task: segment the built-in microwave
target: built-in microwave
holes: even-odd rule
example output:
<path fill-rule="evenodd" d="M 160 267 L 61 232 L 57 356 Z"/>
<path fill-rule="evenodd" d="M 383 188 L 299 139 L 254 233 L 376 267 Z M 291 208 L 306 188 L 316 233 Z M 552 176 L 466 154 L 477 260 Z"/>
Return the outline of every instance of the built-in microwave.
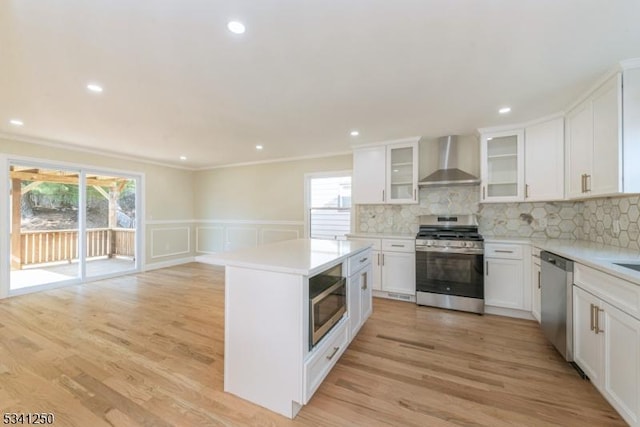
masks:
<path fill-rule="evenodd" d="M 339 264 L 309 279 L 309 349 L 311 349 L 317 344 L 346 313 L 346 279 L 343 275 L 342 270 L 342 264 Z"/>

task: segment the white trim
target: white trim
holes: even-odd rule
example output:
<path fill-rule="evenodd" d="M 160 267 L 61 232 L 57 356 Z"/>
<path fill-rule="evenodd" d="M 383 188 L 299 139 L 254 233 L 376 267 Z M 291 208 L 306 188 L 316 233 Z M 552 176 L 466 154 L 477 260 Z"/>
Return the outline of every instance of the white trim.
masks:
<path fill-rule="evenodd" d="M 370 143 L 357 144 L 351 145 L 352 149 L 357 149 L 362 148 L 382 146 L 400 144 L 415 143 L 419 142 L 422 137 L 420 136 L 414 136 L 410 137 L 392 140 L 372 142 Z"/>
<path fill-rule="evenodd" d="M 179 255 L 187 254 L 191 253 L 191 227 L 172 227 L 170 228 L 160 228 L 152 229 L 150 234 L 151 254 L 151 259 L 154 259 L 168 257 Z M 175 230 L 186 230 L 187 236 L 187 250 L 185 251 L 175 252 L 164 254 L 155 255 L 154 252 L 155 247 L 154 244 L 154 233 L 162 231 L 173 231 Z"/>
<path fill-rule="evenodd" d="M 303 203 L 304 209 L 304 221 L 303 223 L 304 227 L 303 234 L 304 238 L 310 238 L 310 219 L 309 215 L 310 207 L 310 181 L 314 178 L 321 178 L 342 177 L 347 176 L 351 177 L 351 183 L 353 183 L 353 170 L 342 170 L 338 171 L 309 172 L 304 174 L 304 198 Z M 353 196 L 350 211 L 350 234 L 354 229 L 354 217 L 355 207 L 353 203 Z"/>
<path fill-rule="evenodd" d="M 9 189 L 8 186 L 9 181 L 7 178 L 9 175 L 9 161 L 8 157 L 0 153 L 0 184 L 0 197 L 5 198 L 0 204 L 0 229 L 0 243 L 0 299 L 5 298 L 10 295 L 10 232 L 6 232 L 10 229 L 9 219 L 10 215 Z"/>
<path fill-rule="evenodd" d="M 38 137 L 10 133 L 4 132 L 0 132 L 0 137 L 9 140 L 17 142 L 22 142 L 61 149 L 71 151 L 87 153 L 95 155 L 111 157 L 115 159 L 120 159 L 132 161 L 177 169 L 193 171 L 197 169 L 152 160 L 147 158 L 133 155 L 125 155 L 107 150 L 101 150 L 93 148 L 79 146 L 74 144 Z"/>
<path fill-rule="evenodd" d="M 623 71 L 628 69 L 639 68 L 640 68 L 640 58 L 631 58 L 621 61 L 620 62 L 620 67 L 621 67 Z"/>
<path fill-rule="evenodd" d="M 145 272 L 158 269 L 165 268 L 188 263 L 196 262 L 195 257 L 191 256 L 192 257 L 188 257 L 177 259 L 165 261 L 151 263 L 146 265 L 145 266 L 143 271 Z"/>
<path fill-rule="evenodd" d="M 148 220 L 146 221 L 146 225 L 156 225 L 175 224 L 191 224 L 199 221 L 192 219 L 187 219 L 185 220 Z"/>
<path fill-rule="evenodd" d="M 565 113 L 561 111 L 556 113 L 535 119 L 530 121 L 513 124 L 479 128 L 477 130 L 479 134 L 488 133 L 510 131 L 528 127 L 559 118 L 564 117 Z"/>
<path fill-rule="evenodd" d="M 196 226 L 195 229 L 196 236 L 195 238 L 196 242 L 195 246 L 195 253 L 202 253 L 211 254 L 217 252 L 211 251 L 204 251 L 199 248 L 199 244 L 200 230 L 218 230 L 222 231 L 222 248 L 224 249 L 225 244 L 224 240 L 225 236 L 225 227 L 221 226 L 203 226 L 205 227 Z"/>
<path fill-rule="evenodd" d="M 192 169 L 196 171 L 203 171 L 235 167 L 249 166 L 293 161 L 313 159 L 347 155 L 351 155 L 353 151 L 341 151 L 339 152 L 335 152 L 320 154 L 290 157 L 285 157 L 273 159 L 256 161 L 248 162 L 234 163 L 222 165 L 203 167 Z"/>
<path fill-rule="evenodd" d="M 304 225 L 304 221 L 275 220 L 235 220 L 213 219 L 208 220 L 193 220 L 197 223 L 208 224 L 223 224 L 246 225 L 283 225 L 300 226 Z"/>

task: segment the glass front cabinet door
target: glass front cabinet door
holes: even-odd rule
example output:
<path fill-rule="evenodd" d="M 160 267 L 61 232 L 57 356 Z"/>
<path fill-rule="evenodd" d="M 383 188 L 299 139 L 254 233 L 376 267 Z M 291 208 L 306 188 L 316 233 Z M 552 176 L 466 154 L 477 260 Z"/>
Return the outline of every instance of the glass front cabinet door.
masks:
<path fill-rule="evenodd" d="M 418 203 L 417 185 L 418 177 L 418 144 L 417 143 L 397 144 L 392 144 L 387 146 L 387 176 L 386 203 Z"/>
<path fill-rule="evenodd" d="M 482 202 L 497 202 L 520 201 L 524 200 L 524 130 L 519 130 L 501 132 L 483 133 L 481 139 L 481 154 L 482 158 L 481 165 L 482 184 L 480 197 Z"/>

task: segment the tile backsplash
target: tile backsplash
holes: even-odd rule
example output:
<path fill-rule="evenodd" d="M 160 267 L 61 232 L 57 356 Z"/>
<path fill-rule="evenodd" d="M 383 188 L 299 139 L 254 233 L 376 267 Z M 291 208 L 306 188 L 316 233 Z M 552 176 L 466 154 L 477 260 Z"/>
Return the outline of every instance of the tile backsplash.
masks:
<path fill-rule="evenodd" d="M 638 250 L 640 246 L 640 197 L 636 195 L 632 196 L 593 199 L 574 202 L 569 201 L 555 202 L 498 203 L 484 204 L 479 203 L 479 186 L 461 186 L 459 187 L 424 187 L 420 189 L 420 203 L 416 205 L 357 205 L 356 214 L 356 228 L 358 232 L 371 233 L 416 233 L 419 227 L 418 216 L 429 214 L 478 214 L 480 232 L 486 237 L 531 237 L 573 239 L 586 240 Z"/>

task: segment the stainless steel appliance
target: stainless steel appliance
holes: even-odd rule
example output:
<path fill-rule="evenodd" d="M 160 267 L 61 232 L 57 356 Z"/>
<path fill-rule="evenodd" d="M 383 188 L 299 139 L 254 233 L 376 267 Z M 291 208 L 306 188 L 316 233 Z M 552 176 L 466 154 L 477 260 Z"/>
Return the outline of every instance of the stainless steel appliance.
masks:
<path fill-rule="evenodd" d="M 342 264 L 338 264 L 330 269 L 310 278 L 309 283 L 309 349 L 315 346 L 343 316 L 346 312 L 346 279 L 342 273 Z"/>
<path fill-rule="evenodd" d="M 433 173 L 419 181 L 418 186 L 441 186 L 464 185 L 476 185 L 480 184 L 480 179 L 468 173 L 457 168 L 457 161 L 458 157 L 457 152 L 457 136 L 452 135 L 443 137 L 438 139 L 439 149 L 439 168 Z"/>
<path fill-rule="evenodd" d="M 540 255 L 541 263 L 541 327 L 544 334 L 567 361 L 573 362 L 573 300 L 572 296 L 573 274 L 573 262 L 549 252 L 542 251 Z"/>
<path fill-rule="evenodd" d="M 420 228 L 416 240 L 416 304 L 479 313 L 484 313 L 484 249 L 483 238 L 478 232 L 477 218 L 473 215 L 426 215 L 420 217 Z"/>

